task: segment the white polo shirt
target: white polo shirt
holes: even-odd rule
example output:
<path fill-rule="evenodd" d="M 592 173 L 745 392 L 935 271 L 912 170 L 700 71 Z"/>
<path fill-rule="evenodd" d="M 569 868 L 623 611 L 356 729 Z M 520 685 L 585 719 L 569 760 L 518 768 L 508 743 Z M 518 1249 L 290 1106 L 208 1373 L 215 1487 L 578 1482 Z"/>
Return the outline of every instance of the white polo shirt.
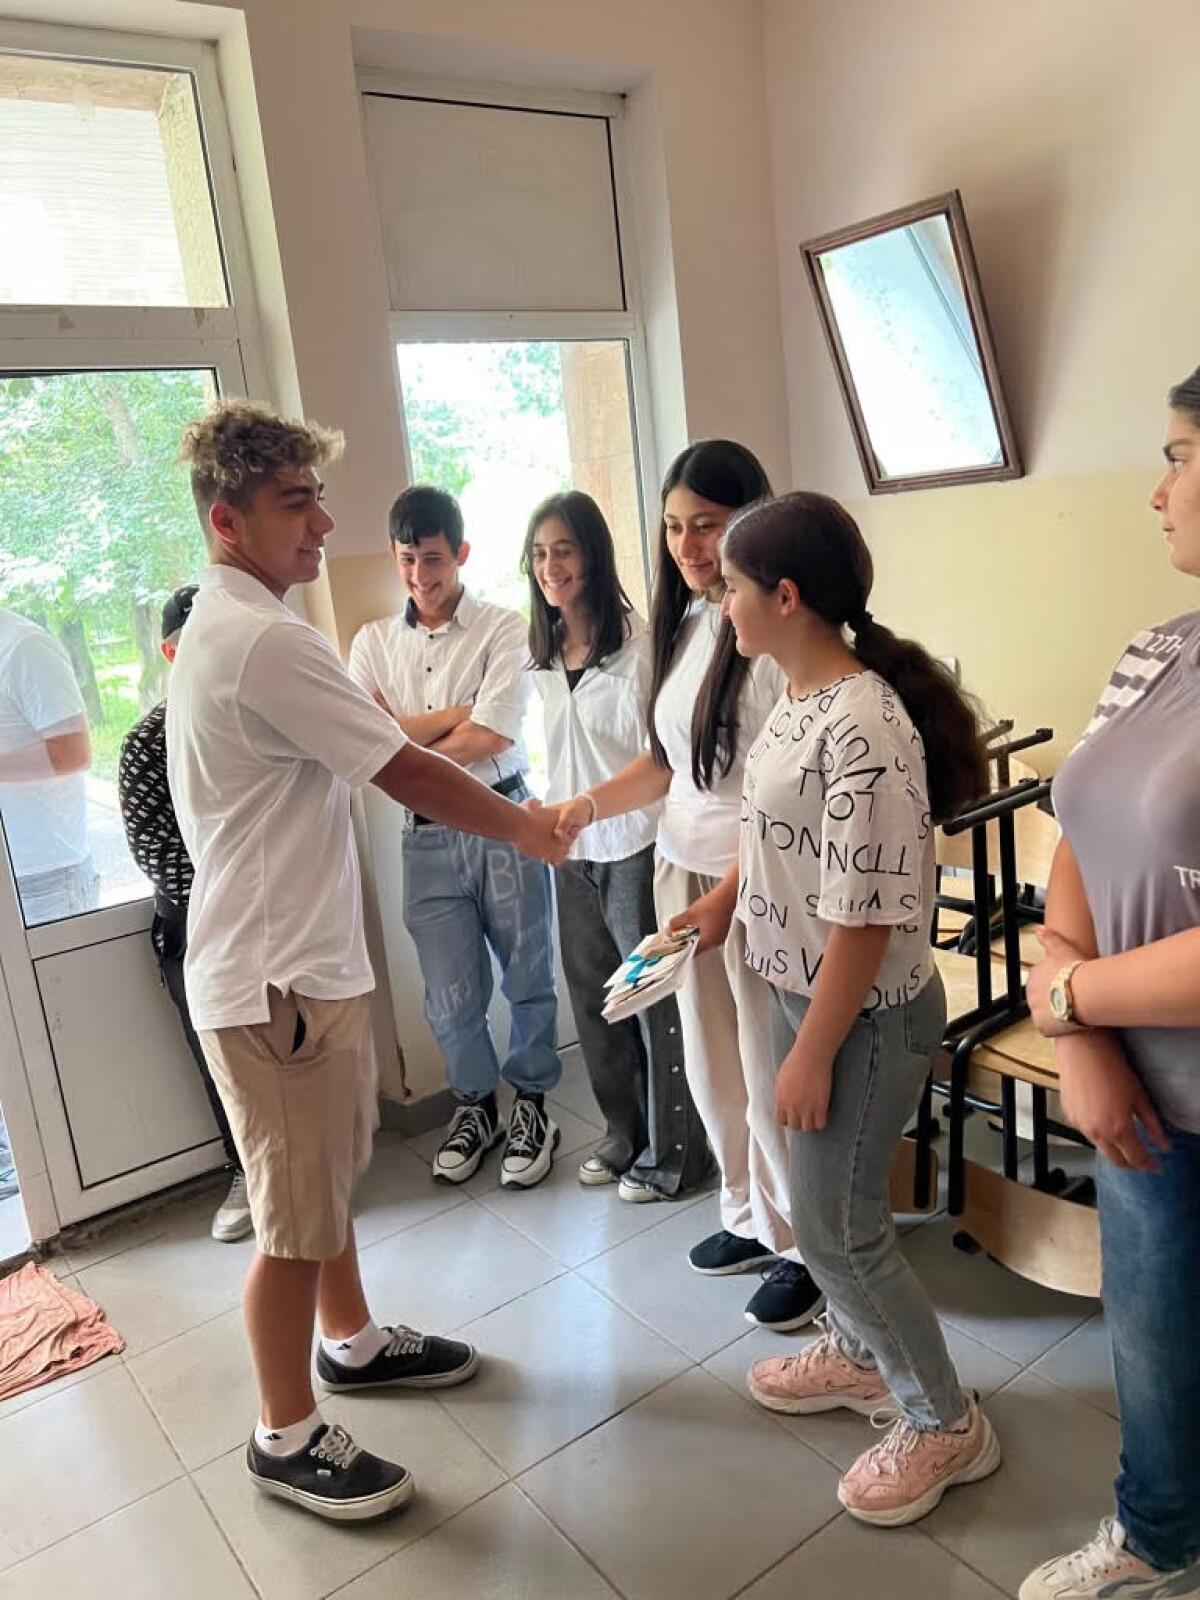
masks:
<path fill-rule="evenodd" d="M 267 1022 L 269 985 L 320 999 L 346 999 L 375 987 L 362 925 L 359 871 L 350 815 L 350 790 L 371 780 L 407 741 L 395 722 L 351 681 L 331 645 L 249 574 L 218 565 L 204 571 L 173 670 L 167 712 L 168 781 L 183 838 L 195 868 L 189 911 L 185 979 L 193 1023 L 198 1030 Z"/>
<path fill-rule="evenodd" d="M 365 624 L 355 636 L 348 659 L 349 674 L 369 694 L 380 693 L 396 717 L 403 717 L 463 704 L 471 705 L 470 720 L 513 742 L 501 753 L 467 765 L 466 770 L 490 786 L 527 769 L 528 761 L 521 735 L 530 694 L 528 630 L 524 619 L 513 610 L 475 599 L 465 588 L 452 618 L 432 630 L 419 622 L 411 600 L 403 612 Z"/>
<path fill-rule="evenodd" d="M 650 634 L 644 621 L 632 612 L 628 619 L 630 634 L 625 644 L 598 665 L 586 668 L 572 692 L 561 658 L 549 669 L 533 671 L 532 677 L 543 704 L 549 764 L 546 804 L 558 803 L 608 780 L 648 748 L 645 717 L 652 670 Z M 604 862 L 622 860 L 637 853 L 655 841 L 659 805 L 596 822 L 581 833 L 572 850 L 573 858 Z"/>

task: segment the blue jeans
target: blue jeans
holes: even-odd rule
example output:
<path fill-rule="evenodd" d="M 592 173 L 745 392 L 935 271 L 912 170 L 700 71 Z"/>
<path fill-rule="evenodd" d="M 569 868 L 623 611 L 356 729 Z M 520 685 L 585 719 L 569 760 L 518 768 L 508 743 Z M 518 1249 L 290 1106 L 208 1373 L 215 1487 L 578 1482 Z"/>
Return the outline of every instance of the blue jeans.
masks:
<path fill-rule="evenodd" d="M 1121 1471 L 1116 1483 L 1117 1513 L 1132 1551 L 1152 1566 L 1165 1570 L 1183 1567 L 1200 1557 L 1200 1356 L 1197 1352 L 1197 1329 L 1200 1324 L 1200 1135 L 1167 1127 L 1173 1148 L 1157 1155 L 1163 1170 L 1154 1174 L 1118 1168 L 1100 1156 L 1096 1161 L 1103 1258 L 1103 1296 L 1112 1340 L 1122 1429 Z"/>
<path fill-rule="evenodd" d="M 443 1057 L 451 1089 L 460 1100 L 476 1101 L 494 1092 L 500 1074 L 520 1092 L 544 1093 L 556 1086 L 562 1071 L 556 1048 L 556 1000 L 552 956 L 551 886 L 548 868 L 511 846 L 431 823 L 412 830 L 404 839 L 404 922 L 416 945 L 425 988 L 425 1014 Z M 486 1016 L 493 985 L 489 945 L 502 969 L 501 987 L 512 1011 L 509 1049 L 501 1070 Z"/>
<path fill-rule="evenodd" d="M 962 1417 L 968 1404 L 950 1359 L 934 1307 L 897 1243 L 889 1192 L 890 1169 L 902 1134 L 915 1112 L 945 1026 L 946 1002 L 941 979 L 936 975 L 911 1003 L 858 1016 L 834 1061 L 830 1105 L 825 1129 L 807 1133 L 789 1132 L 791 1220 L 798 1252 L 827 1298 L 829 1325 L 842 1350 L 861 1366 L 877 1366 L 905 1418 L 918 1430 L 946 1429 Z M 809 1003 L 806 998 L 772 987 L 777 1061 L 790 1050 Z"/>

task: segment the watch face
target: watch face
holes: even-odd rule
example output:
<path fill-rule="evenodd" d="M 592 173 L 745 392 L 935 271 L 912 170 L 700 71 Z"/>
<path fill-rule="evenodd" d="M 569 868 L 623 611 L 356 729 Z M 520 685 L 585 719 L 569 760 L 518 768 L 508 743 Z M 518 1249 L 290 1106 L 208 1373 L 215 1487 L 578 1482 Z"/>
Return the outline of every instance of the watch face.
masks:
<path fill-rule="evenodd" d="M 1062 986 L 1056 983 L 1051 985 L 1048 995 L 1050 1007 L 1055 1017 L 1061 1021 L 1066 1021 L 1068 1014 L 1067 996 Z"/>

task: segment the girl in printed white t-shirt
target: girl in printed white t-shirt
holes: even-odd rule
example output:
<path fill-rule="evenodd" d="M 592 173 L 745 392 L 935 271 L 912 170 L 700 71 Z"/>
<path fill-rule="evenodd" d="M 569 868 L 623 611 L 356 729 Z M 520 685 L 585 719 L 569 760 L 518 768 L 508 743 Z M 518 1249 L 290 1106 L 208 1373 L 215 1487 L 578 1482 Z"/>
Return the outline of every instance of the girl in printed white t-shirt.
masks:
<path fill-rule="evenodd" d="M 560 827 L 570 837 L 587 825 L 663 799 L 656 840 L 655 901 L 660 921 L 667 922 L 715 884 L 736 859 L 742 769 L 745 755 L 782 686 L 780 671 L 768 657 L 751 663 L 737 654 L 731 627 L 722 617 L 721 539 L 734 511 L 771 494 L 768 478 L 752 452 L 729 440 L 709 440 L 690 445 L 671 465 L 664 481 L 651 619 L 652 665 L 648 720 L 651 748 L 607 782 L 590 787 L 560 810 Z M 781 1331 L 799 1327 L 820 1313 L 821 1295 L 796 1254 L 787 1213 L 787 1152 L 774 1112 L 772 1078 L 753 1080 L 743 1071 L 746 1035 L 769 1034 L 769 995 L 760 980 L 720 949 L 697 956 L 678 998 L 687 1079 L 721 1171 L 720 1229 L 691 1248 L 688 1261 L 699 1273 L 721 1275 L 764 1267 L 769 1270 L 745 1309 L 748 1320 Z"/>
<path fill-rule="evenodd" d="M 889 1204 L 889 1173 L 899 1140 L 917 1105 L 945 1024 L 945 996 L 929 948 L 934 871 L 933 826 L 986 790 L 986 777 L 975 715 L 950 676 L 918 644 L 898 639 L 867 612 L 873 565 L 861 532 L 840 505 L 817 494 L 794 494 L 749 510 L 731 523 L 723 549 L 727 612 L 744 655 L 774 657 L 788 684 L 746 759 L 738 866 L 688 913 L 706 943 L 723 935 L 734 915 L 747 964 L 766 978 L 773 994 L 777 1115 L 788 1131 L 792 1223 L 798 1247 L 828 1302 L 827 1332 L 799 1354 L 756 1362 L 747 1380 L 753 1397 L 769 1409 L 801 1414 L 845 1406 L 864 1415 L 888 1406 L 900 1412 L 895 1427 L 844 1474 L 838 1496 L 854 1517 L 888 1527 L 911 1522 L 933 1509 L 948 1486 L 983 1478 L 999 1465 L 1000 1451 L 989 1421 L 960 1386 L 930 1300 L 898 1247 Z"/>

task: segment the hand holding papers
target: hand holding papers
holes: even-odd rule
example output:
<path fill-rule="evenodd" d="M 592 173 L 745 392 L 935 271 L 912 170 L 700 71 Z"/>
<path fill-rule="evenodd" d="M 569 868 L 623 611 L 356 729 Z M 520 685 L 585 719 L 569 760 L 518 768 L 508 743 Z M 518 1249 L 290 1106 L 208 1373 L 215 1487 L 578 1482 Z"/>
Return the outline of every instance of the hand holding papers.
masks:
<path fill-rule="evenodd" d="M 636 1014 L 680 989 L 696 948 L 698 932 L 694 927 L 671 932 L 659 931 L 644 938 L 606 983 L 609 994 L 602 1013 L 607 1022 L 613 1023 Z"/>

